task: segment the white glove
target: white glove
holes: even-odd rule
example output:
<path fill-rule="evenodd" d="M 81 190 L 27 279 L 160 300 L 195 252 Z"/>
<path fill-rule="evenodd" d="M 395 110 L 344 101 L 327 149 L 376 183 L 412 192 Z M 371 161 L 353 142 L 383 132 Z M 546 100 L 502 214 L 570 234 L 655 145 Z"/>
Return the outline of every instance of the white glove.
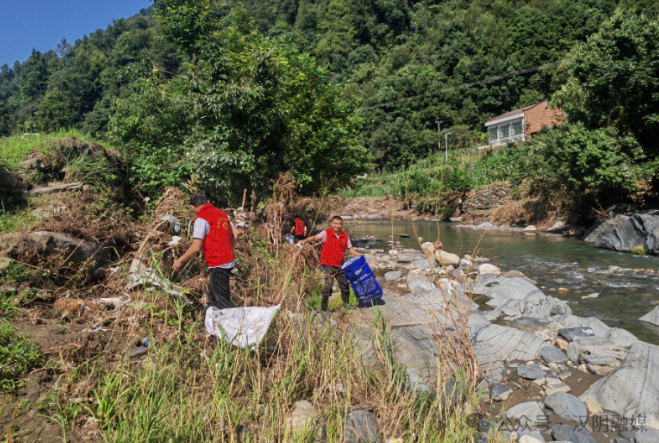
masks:
<path fill-rule="evenodd" d="M 301 249 L 303 248 L 303 244 L 299 242 L 295 245 Z"/>

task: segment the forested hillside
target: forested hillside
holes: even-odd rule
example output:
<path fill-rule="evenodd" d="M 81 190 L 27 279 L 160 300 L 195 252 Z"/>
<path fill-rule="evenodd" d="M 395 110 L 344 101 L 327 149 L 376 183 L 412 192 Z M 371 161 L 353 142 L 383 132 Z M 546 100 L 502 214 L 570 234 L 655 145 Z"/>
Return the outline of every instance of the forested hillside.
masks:
<path fill-rule="evenodd" d="M 257 188 L 281 170 L 291 170 L 294 178 L 310 189 L 319 188 L 319 174 L 336 185 L 374 165 L 377 169 L 405 166 L 437 149 L 437 119 L 443 120 L 442 135 L 451 130 L 450 147 L 461 148 L 486 143 L 483 124 L 491 116 L 550 97 L 555 93 L 575 124 L 580 121 L 588 131 L 614 125 L 606 134 L 615 162 L 637 163 L 654 157 L 654 89 L 655 3 L 605 0 L 488 1 L 320 0 L 266 0 L 237 4 L 206 0 L 157 0 L 154 6 L 129 19 L 120 20 L 70 45 L 65 41 L 44 55 L 35 50 L 26 62 L 2 67 L 0 77 L 0 135 L 74 128 L 119 145 L 133 156 L 137 176 L 147 188 L 180 183 L 193 175 L 184 157 L 207 160 L 200 176 L 214 177 L 218 192 L 241 186 Z M 534 72 L 375 109 L 360 109 L 377 104 L 478 81 L 539 66 L 546 66 Z M 576 49 L 618 13 L 619 23 L 610 24 L 609 40 L 581 52 Z M 637 152 L 617 142 L 619 134 L 636 136 L 645 150 Z M 617 103 L 604 97 L 615 74 L 622 83 Z M 645 58 L 647 68 L 637 82 L 629 57 Z M 610 70 L 611 57 L 620 59 L 620 69 Z M 642 12 L 646 16 L 639 21 L 623 19 Z M 346 162 L 329 168 L 327 159 Z M 646 107 L 633 105 L 636 100 L 649 100 Z"/>

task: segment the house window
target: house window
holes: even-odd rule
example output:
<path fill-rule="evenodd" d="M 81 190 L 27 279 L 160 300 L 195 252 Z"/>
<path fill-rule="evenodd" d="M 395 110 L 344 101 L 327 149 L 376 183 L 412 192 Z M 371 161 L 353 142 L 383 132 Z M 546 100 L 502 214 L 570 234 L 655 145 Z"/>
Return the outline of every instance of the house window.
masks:
<path fill-rule="evenodd" d="M 522 120 L 520 120 L 512 122 L 511 127 L 511 136 L 519 136 L 523 134 L 522 124 Z"/>
<path fill-rule="evenodd" d="M 501 139 L 505 139 L 509 137 L 509 126 L 510 125 L 507 124 L 499 126 L 500 132 L 500 137 Z"/>
<path fill-rule="evenodd" d="M 496 126 L 488 128 L 489 138 L 490 143 L 496 142 L 498 138 L 497 135 L 497 127 Z"/>

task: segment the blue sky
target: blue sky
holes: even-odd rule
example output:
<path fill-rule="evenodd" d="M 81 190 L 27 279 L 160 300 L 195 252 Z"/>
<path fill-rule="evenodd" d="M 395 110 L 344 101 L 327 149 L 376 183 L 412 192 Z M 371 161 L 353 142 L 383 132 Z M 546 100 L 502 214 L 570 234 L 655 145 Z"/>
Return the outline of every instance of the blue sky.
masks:
<path fill-rule="evenodd" d="M 30 55 L 33 48 L 43 52 L 56 48 L 63 37 L 72 45 L 76 40 L 98 29 L 105 29 L 114 19 L 128 18 L 153 4 L 148 0 L 0 0 L 0 66 L 7 64 L 11 67 L 17 59 L 23 63 Z"/>

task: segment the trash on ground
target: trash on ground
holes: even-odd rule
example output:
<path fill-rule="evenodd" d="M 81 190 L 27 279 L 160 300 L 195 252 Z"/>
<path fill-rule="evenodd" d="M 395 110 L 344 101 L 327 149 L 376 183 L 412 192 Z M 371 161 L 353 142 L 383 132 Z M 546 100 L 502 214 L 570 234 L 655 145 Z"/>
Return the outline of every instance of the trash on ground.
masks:
<path fill-rule="evenodd" d="M 158 277 L 155 270 L 147 268 L 138 259 L 134 259 L 129 270 L 129 282 L 126 288 L 127 292 L 137 287 L 152 286 L 150 287 L 158 288 L 169 295 L 175 296 L 181 299 L 187 304 L 191 305 L 192 303 L 184 294 L 184 289 L 177 285 L 172 284 L 169 280 Z"/>
<path fill-rule="evenodd" d="M 207 309 L 205 323 L 207 331 L 210 335 L 214 335 L 225 340 L 229 343 L 234 344 L 243 348 L 255 348 L 261 343 L 267 332 L 273 320 L 280 309 L 280 305 L 269 307 L 259 307 L 231 308 L 221 310 L 211 306 Z"/>
<path fill-rule="evenodd" d="M 129 354 L 129 358 L 132 358 L 140 356 L 148 352 L 148 348 L 144 346 L 140 346 L 131 350 Z"/>
<path fill-rule="evenodd" d="M 177 236 L 173 236 L 171 241 L 170 241 L 166 244 L 171 247 L 174 246 L 178 245 L 182 239 L 181 237 Z"/>

